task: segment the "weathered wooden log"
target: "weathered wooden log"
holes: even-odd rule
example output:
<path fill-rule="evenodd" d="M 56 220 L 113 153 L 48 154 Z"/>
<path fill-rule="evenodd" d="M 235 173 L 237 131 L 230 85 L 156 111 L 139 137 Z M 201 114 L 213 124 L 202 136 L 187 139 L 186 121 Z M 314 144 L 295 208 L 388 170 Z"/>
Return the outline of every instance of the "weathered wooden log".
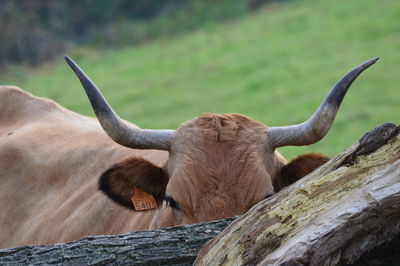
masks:
<path fill-rule="evenodd" d="M 364 261 L 381 262 L 399 262 L 400 225 L 400 138 L 397 134 L 398 128 L 390 123 L 368 133 L 359 142 L 340 154 L 321 168 L 302 180 L 283 190 L 272 198 L 260 203 L 226 229 L 223 233 L 205 246 L 197 259 L 197 264 L 205 265 L 226 264 L 302 264 L 326 265 L 352 263 L 367 250 L 380 245 L 375 251 L 364 254 L 356 265 L 368 265 Z M 0 251 L 0 265 L 41 265 L 45 264 L 66 265 L 94 265 L 115 264 L 144 265 L 188 265 L 192 264 L 202 246 L 218 234 L 235 219 L 231 218 L 224 220 L 150 231 L 150 230 L 114 236 L 89 236 L 74 242 L 63 244 L 19 247 Z"/>
<path fill-rule="evenodd" d="M 400 233 L 400 141 L 399 130 L 394 124 L 386 124 L 369 132 L 358 142 L 306 177 L 279 192 L 277 195 L 258 204 L 230 225 L 218 236 L 202 248 L 195 263 L 200 265 L 339 265 L 355 263 L 360 256 L 369 250 L 391 240 Z"/>
<path fill-rule="evenodd" d="M 199 250 L 206 242 L 219 233 L 229 224 L 235 219 L 233 217 L 228 219 L 206 223 L 167 228 L 156 230 L 139 231 L 121 235 L 105 236 L 89 236 L 73 242 L 62 244 L 30 246 L 26 246 L 8 249 L 0 250 L 0 265 L 49 265 L 103 265 L 107 264 L 118 265 L 191 265 L 195 259 Z"/>

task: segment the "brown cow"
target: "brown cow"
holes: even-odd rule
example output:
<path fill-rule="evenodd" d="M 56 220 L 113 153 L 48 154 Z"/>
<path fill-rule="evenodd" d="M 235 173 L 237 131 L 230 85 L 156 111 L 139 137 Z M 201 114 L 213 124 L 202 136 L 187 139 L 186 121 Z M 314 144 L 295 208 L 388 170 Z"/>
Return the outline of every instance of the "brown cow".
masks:
<path fill-rule="evenodd" d="M 304 155 L 289 163 L 277 152 L 276 148 L 289 145 L 308 145 L 316 142 L 326 135 L 344 96 L 351 84 L 361 72 L 378 60 L 370 60 L 352 70 L 338 82 L 313 116 L 303 124 L 285 127 L 270 127 L 239 114 L 206 114 L 186 122 L 178 130 L 152 130 L 142 129 L 121 119 L 116 115 L 95 86 L 71 59 L 66 59 L 83 84 L 102 127 L 109 137 L 105 134 L 96 120 L 69 111 L 50 100 L 35 97 L 15 87 L 0 87 L 0 174 L 2 181 L 0 196 L 2 211 L 0 215 L 0 242 L 2 248 L 26 244 L 40 244 L 71 241 L 86 235 L 123 233 L 128 231 L 207 221 L 242 214 L 256 203 L 305 175 L 325 162 L 327 158 L 317 154 Z M 97 190 L 97 184 L 102 191 L 121 206 L 115 204 Z"/>

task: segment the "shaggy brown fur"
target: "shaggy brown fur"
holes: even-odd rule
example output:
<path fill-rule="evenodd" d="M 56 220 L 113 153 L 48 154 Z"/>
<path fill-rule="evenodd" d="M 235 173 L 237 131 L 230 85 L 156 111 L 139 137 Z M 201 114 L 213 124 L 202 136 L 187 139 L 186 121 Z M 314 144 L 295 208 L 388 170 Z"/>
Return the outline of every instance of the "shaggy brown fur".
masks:
<path fill-rule="evenodd" d="M 205 113 L 194 121 L 198 127 L 202 129 L 204 137 L 208 139 L 214 140 L 218 142 L 229 141 L 234 141 L 237 137 L 240 132 L 245 129 L 255 127 L 264 127 L 261 123 L 253 120 L 246 116 L 241 114 L 232 113 L 228 114 L 217 114 Z"/>
<path fill-rule="evenodd" d="M 276 192 L 285 187 L 295 182 L 313 171 L 319 167 L 327 162 L 330 159 L 321 154 L 315 153 L 310 153 L 308 154 L 300 155 L 282 168 L 280 172 L 279 177 L 275 179 L 274 187 Z"/>
<path fill-rule="evenodd" d="M 271 176 L 275 174 L 276 160 L 269 159 L 269 155 L 263 154 L 266 141 L 266 126 L 243 115 L 234 113 L 226 114 L 214 114 L 206 113 L 201 116 L 187 122 L 179 128 L 175 136 L 167 167 L 170 178 L 167 191 L 179 205 L 182 211 L 182 220 L 174 223 L 187 223 L 202 222 L 242 214 L 270 193 L 273 192 Z M 161 217 L 158 226 L 165 226 L 165 218 Z"/>
<path fill-rule="evenodd" d="M 113 166 L 102 174 L 99 180 L 99 189 L 116 202 L 131 209 L 134 209 L 131 199 L 133 190 L 135 187 L 153 195 L 160 206 L 165 197 L 165 191 L 168 180 L 168 176 L 164 173 L 162 169 L 143 159 L 139 158 L 130 158 Z"/>

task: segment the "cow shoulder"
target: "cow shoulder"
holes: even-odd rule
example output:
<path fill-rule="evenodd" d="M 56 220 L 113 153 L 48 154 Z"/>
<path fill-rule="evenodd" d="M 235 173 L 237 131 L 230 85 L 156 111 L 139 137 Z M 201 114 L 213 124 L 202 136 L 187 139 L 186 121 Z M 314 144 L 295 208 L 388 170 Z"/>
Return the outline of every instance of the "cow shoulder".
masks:
<path fill-rule="evenodd" d="M 117 203 L 130 209 L 135 209 L 131 200 L 135 188 L 140 189 L 152 195 L 153 195 L 159 206 L 160 206 L 165 197 L 165 192 L 168 181 L 168 177 L 163 170 L 163 169 L 142 158 L 130 158 L 114 165 L 103 173 L 100 177 L 99 182 L 99 189 L 105 193 L 109 197 Z"/>
<path fill-rule="evenodd" d="M 283 166 L 281 170 L 278 178 L 276 178 L 274 186 L 276 192 L 284 187 L 289 185 L 295 182 L 313 171 L 317 168 L 326 163 L 330 159 L 322 154 L 314 153 L 307 154 L 301 155 L 291 161 L 287 164 Z"/>
<path fill-rule="evenodd" d="M 53 100 L 45 98 L 33 96 L 33 95 L 15 86 L 0 86 L 0 124 L 11 125 L 16 126 L 21 125 L 25 125 L 32 122 L 41 120 L 47 122 L 52 117 L 56 117 L 56 121 L 62 118 L 76 118 L 80 119 L 84 117 L 64 108 Z M 84 119 L 89 120 L 89 117 Z M 64 114 L 61 117 L 60 114 Z"/>

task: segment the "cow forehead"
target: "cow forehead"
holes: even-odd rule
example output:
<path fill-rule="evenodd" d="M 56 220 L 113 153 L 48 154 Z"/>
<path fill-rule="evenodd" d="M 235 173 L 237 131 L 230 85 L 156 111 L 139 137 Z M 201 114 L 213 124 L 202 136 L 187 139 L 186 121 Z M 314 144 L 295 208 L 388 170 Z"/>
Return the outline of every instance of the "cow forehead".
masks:
<path fill-rule="evenodd" d="M 206 113 L 201 116 L 188 121 L 181 126 L 177 131 L 175 141 L 183 140 L 186 142 L 201 142 L 197 137 L 207 141 L 212 143 L 235 143 L 239 144 L 243 142 L 256 141 L 262 141 L 263 139 L 261 132 L 265 132 L 267 128 L 263 123 L 256 121 L 244 115 L 235 113 L 227 114 L 216 114 Z"/>
<path fill-rule="evenodd" d="M 264 156 L 267 139 L 266 133 L 267 127 L 263 124 L 240 114 L 222 114 L 224 115 L 206 113 L 199 117 L 189 121 L 182 125 L 177 131 L 171 145 L 171 149 L 167 169 L 170 175 L 176 171 L 184 171 L 186 175 L 194 175 L 198 172 L 212 171 L 216 169 L 220 169 L 223 164 L 225 168 L 230 167 L 234 170 L 238 168 L 248 166 L 244 162 L 250 159 L 254 161 L 257 157 Z"/>
<path fill-rule="evenodd" d="M 205 114 L 184 124 L 177 132 L 176 137 L 173 141 L 172 148 L 168 164 L 170 179 L 167 190 L 181 205 L 192 213 L 198 215 L 210 215 L 217 219 L 219 215 L 228 216 L 242 213 L 261 199 L 272 189 L 271 178 L 264 163 L 265 159 L 266 126 L 243 115 L 237 114 L 226 114 L 222 115 L 210 114 Z"/>

